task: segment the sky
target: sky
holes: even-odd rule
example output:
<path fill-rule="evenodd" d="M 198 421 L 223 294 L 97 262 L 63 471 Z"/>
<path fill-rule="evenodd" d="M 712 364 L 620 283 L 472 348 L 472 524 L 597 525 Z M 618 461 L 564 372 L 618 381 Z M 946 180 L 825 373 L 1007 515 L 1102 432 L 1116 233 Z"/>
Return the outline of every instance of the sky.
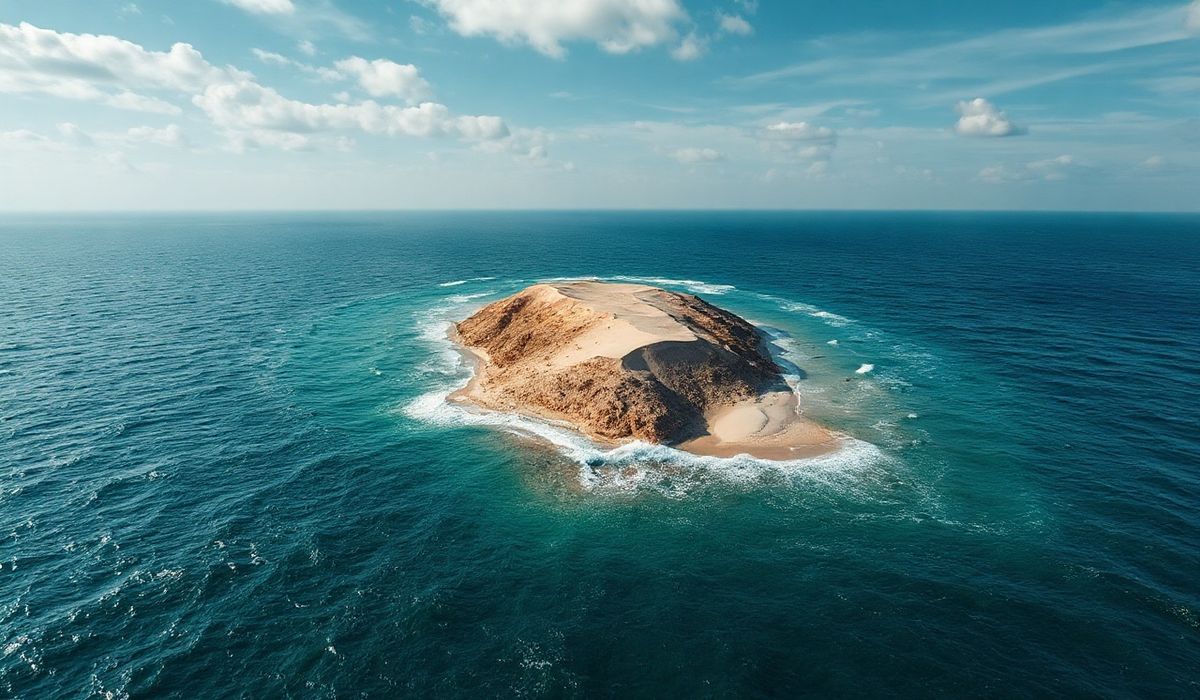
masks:
<path fill-rule="evenodd" d="M 0 0 L 0 211 L 456 209 L 942 209 L 1200 211 L 1200 2 L 1062 0 L 992 3 L 935 0 L 141 0 Z"/>

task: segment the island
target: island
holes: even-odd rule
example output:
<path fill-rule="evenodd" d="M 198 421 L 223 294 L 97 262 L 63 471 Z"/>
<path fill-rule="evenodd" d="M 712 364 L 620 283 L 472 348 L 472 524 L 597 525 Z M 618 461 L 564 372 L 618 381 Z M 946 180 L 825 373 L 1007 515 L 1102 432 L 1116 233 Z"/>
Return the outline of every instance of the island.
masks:
<path fill-rule="evenodd" d="M 642 285 L 587 281 L 535 284 L 516 294 L 486 306 L 451 329 L 452 337 L 474 362 L 476 370 L 470 383 L 449 397 L 452 401 L 564 423 L 605 445 L 638 440 L 668 445 L 697 454 L 721 457 L 745 455 L 769 460 L 791 460 L 824 454 L 839 448 L 838 435 L 802 415 L 797 398 L 767 349 L 765 336 L 752 324 L 695 296 Z"/>

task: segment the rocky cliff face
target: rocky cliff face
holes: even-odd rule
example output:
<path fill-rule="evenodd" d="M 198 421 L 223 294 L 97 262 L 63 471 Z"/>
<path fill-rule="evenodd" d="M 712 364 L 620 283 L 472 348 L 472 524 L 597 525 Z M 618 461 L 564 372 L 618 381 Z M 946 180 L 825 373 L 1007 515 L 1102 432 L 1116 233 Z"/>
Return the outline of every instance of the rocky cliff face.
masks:
<path fill-rule="evenodd" d="M 645 286 L 580 282 L 555 285 L 536 285 L 506 299 L 490 304 L 457 325 L 458 340 L 481 357 L 477 380 L 463 392 L 467 398 L 490 409 L 522 411 L 569 422 L 591 436 L 608 440 L 634 439 L 674 444 L 706 433 L 706 415 L 719 408 L 748 400 L 781 382 L 779 369 L 764 350 L 761 336 L 750 323 L 699 298 Z"/>

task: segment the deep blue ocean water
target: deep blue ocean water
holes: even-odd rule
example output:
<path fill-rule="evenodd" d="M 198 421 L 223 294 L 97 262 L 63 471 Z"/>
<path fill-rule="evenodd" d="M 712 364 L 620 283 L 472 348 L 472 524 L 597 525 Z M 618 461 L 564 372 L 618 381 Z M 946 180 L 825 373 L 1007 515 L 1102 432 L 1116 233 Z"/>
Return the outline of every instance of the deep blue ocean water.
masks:
<path fill-rule="evenodd" d="M 633 696 L 1195 697 L 1200 695 L 1200 217 L 1030 214 L 433 213 L 412 214 L 17 217 L 0 218 L 0 696 Z M 643 278 L 701 296 L 761 324 L 806 375 L 797 385 L 808 413 L 854 438 L 839 456 L 803 464 L 699 460 L 642 445 L 607 454 L 571 436 L 446 408 L 439 400 L 466 372 L 442 335 L 448 322 L 539 279 L 582 276 Z"/>

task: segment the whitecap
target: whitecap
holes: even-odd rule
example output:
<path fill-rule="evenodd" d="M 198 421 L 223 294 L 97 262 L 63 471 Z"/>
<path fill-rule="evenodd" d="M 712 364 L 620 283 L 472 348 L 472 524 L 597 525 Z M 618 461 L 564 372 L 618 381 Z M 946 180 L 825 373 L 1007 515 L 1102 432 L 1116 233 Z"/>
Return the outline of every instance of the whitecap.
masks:
<path fill-rule="evenodd" d="M 490 276 L 484 276 L 480 277 L 476 277 L 439 283 L 438 286 L 443 288 L 454 287 L 466 284 L 470 282 L 479 282 L 495 280 L 497 278 Z"/>
<path fill-rule="evenodd" d="M 711 283 L 698 280 L 664 278 L 660 277 L 614 276 L 607 279 L 664 286 L 682 287 L 695 294 L 723 295 L 736 290 L 734 285 Z"/>
<path fill-rule="evenodd" d="M 28 635 L 20 635 L 12 641 L 5 645 L 2 650 L 4 656 L 7 656 L 21 649 L 22 645 L 26 644 L 29 640 Z"/>
<path fill-rule="evenodd" d="M 848 326 L 854 323 L 852 319 L 820 308 L 810 304 L 788 300 L 776 296 L 765 294 L 756 294 L 758 298 L 773 302 L 783 311 L 791 313 L 801 313 L 821 320 L 831 326 L 840 328 Z"/>
<path fill-rule="evenodd" d="M 872 372 L 875 368 L 875 364 L 864 363 L 856 370 L 856 374 L 866 374 Z"/>
<path fill-rule="evenodd" d="M 489 296 L 495 292 L 489 291 L 485 291 L 476 293 L 469 294 L 455 295 L 448 297 L 449 302 L 457 304 L 463 304 L 473 300 Z"/>
<path fill-rule="evenodd" d="M 163 580 L 174 581 L 180 579 L 183 575 L 183 569 L 179 568 L 175 569 L 163 569 L 152 575 L 155 580 Z"/>
<path fill-rule="evenodd" d="M 812 313 L 813 316 L 825 320 L 831 325 L 841 327 L 851 323 L 850 319 L 827 311 L 819 310 Z"/>
<path fill-rule="evenodd" d="M 736 290 L 734 285 L 711 283 L 698 280 L 675 279 L 658 277 L 647 277 L 618 275 L 605 277 L 595 276 L 585 276 L 544 278 L 538 281 L 545 283 L 584 281 L 611 281 L 671 287 L 681 287 L 694 294 L 723 295 Z"/>

